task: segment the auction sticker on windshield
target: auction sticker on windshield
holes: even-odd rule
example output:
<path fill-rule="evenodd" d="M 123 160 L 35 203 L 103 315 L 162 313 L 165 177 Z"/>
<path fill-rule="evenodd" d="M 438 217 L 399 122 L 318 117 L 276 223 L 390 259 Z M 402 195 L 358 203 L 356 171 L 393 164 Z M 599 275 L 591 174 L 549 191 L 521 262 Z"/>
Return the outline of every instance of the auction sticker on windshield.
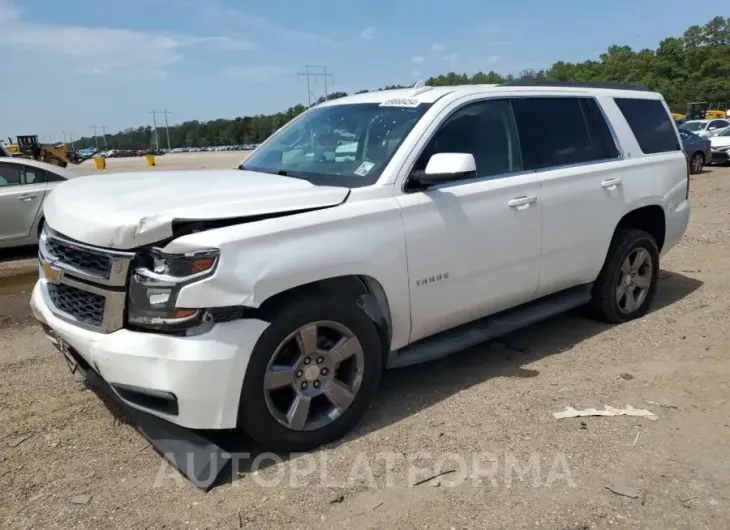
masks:
<path fill-rule="evenodd" d="M 364 177 L 374 166 L 375 164 L 368 161 L 364 161 L 354 172 L 354 174 L 360 176 Z"/>
<path fill-rule="evenodd" d="M 384 107 L 407 107 L 411 108 L 419 106 L 419 100 L 416 98 L 392 98 L 382 102 L 379 106 Z"/>

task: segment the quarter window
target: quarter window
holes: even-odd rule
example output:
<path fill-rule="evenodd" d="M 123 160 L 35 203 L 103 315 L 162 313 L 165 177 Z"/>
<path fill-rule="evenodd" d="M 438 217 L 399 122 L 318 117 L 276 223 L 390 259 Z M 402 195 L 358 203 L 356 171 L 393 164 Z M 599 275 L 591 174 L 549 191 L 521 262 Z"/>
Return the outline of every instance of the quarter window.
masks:
<path fill-rule="evenodd" d="M 615 102 L 627 121 L 643 153 L 650 154 L 677 151 L 681 149 L 673 122 L 661 100 L 651 99 L 615 98 Z"/>
<path fill-rule="evenodd" d="M 414 166 L 415 170 L 425 170 L 431 156 L 440 153 L 469 153 L 473 155 L 476 163 L 478 177 L 495 177 L 522 170 L 519 142 L 508 100 L 491 99 L 465 105 L 451 115 L 432 138 Z"/>
<path fill-rule="evenodd" d="M 46 182 L 46 172 L 40 169 L 26 166 L 22 169 L 21 184 L 41 184 Z"/>
<path fill-rule="evenodd" d="M 565 165 L 573 165 L 617 156 L 615 145 L 611 146 L 606 137 L 606 133 L 610 137 L 604 122 L 602 127 L 598 118 L 603 119 L 598 108 L 584 107 L 581 103 L 581 98 L 559 97 L 538 97 L 534 98 L 517 98 L 512 100 L 513 107 L 521 144 L 525 170 L 532 170 Z M 590 124 L 596 138 L 591 137 L 588 123 Z M 584 110 L 589 114 L 587 122 Z"/>

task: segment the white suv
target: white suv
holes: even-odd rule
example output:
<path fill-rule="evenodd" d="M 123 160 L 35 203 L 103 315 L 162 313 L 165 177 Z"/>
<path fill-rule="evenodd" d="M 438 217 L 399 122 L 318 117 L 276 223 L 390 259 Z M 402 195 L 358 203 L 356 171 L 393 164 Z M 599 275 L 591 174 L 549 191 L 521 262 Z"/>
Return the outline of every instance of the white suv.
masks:
<path fill-rule="evenodd" d="M 73 366 L 106 381 L 125 404 L 188 429 L 241 429 L 273 450 L 304 450 L 341 437 L 359 421 L 374 396 L 382 370 L 436 359 L 574 307 L 587 305 L 598 318 L 618 324 L 648 312 L 657 286 L 661 256 L 681 240 L 690 215 L 688 166 L 673 119 L 661 95 L 638 87 L 527 83 L 496 86 L 424 87 L 361 94 L 320 104 L 285 125 L 235 170 L 139 173 L 74 179 L 58 187 L 45 204 L 46 227 L 40 245 L 41 276 L 31 296 L 34 314 Z"/>

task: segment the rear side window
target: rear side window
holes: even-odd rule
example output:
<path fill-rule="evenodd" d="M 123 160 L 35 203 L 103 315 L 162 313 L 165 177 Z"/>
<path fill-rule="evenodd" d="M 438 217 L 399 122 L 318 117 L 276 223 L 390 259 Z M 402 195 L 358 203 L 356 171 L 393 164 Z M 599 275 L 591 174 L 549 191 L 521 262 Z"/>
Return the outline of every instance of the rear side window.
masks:
<path fill-rule="evenodd" d="M 65 178 L 51 172 L 46 172 L 47 178 L 47 182 L 62 182 L 66 180 Z"/>
<path fill-rule="evenodd" d="M 649 99 L 615 98 L 615 102 L 626 119 L 643 153 L 651 154 L 676 151 L 681 149 L 672 120 L 661 100 Z"/>
<path fill-rule="evenodd" d="M 525 170 L 583 163 L 608 158 L 612 148 L 605 137 L 611 137 L 604 120 L 603 130 L 599 121 L 600 109 L 584 106 L 583 98 L 559 97 L 518 98 L 511 100 L 519 134 Z M 593 131 L 593 137 L 588 124 Z"/>

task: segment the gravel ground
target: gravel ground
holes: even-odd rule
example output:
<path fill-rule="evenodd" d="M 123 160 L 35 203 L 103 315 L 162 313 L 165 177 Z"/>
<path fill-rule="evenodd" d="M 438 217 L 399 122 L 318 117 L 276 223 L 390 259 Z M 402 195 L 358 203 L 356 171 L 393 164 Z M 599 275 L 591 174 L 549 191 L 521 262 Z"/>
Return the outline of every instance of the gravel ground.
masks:
<path fill-rule="evenodd" d="M 385 374 L 379 397 L 362 424 L 347 440 L 305 455 L 243 463 L 235 479 L 204 493 L 180 478 L 117 412 L 71 376 L 65 364 L 32 321 L 27 303 L 35 272 L 0 278 L 0 524 L 4 528 L 349 528 L 547 528 L 563 530 L 593 528 L 726 528 L 730 517 L 730 433 L 728 334 L 730 275 L 730 169 L 714 168 L 692 178 L 693 212 L 691 226 L 684 240 L 665 258 L 654 311 L 640 320 L 610 328 L 574 314 L 564 315 L 449 359 Z M 572 405 L 576 409 L 605 406 L 646 408 L 659 418 L 617 417 L 555 419 L 552 414 Z M 245 439 L 236 446 L 255 455 L 258 450 Z M 439 478 L 416 484 L 440 472 L 450 472 Z"/>

